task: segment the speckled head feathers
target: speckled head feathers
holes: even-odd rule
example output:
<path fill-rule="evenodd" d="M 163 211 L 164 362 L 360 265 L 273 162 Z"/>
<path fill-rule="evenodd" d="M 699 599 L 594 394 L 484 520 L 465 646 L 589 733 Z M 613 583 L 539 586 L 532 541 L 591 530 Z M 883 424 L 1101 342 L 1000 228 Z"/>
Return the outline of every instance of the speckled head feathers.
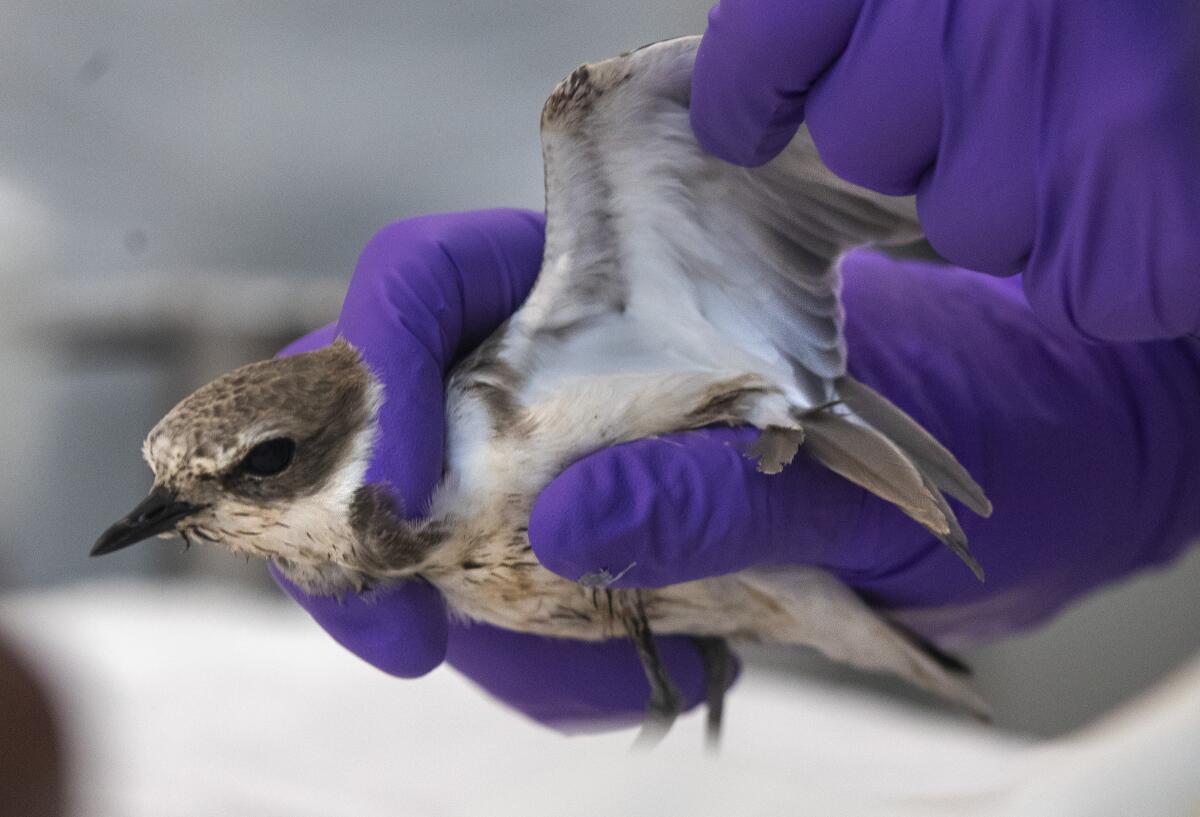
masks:
<path fill-rule="evenodd" d="M 383 391 L 354 348 L 340 339 L 328 347 L 308 353 L 246 365 L 207 384 L 183 400 L 156 425 L 145 440 L 144 455 L 155 474 L 155 487 L 201 510 L 185 518 L 177 530 L 182 536 L 223 543 L 232 550 L 260 556 L 321 561 L 336 542 L 344 541 L 354 493 L 361 487 L 376 433 L 375 421 Z M 268 475 L 255 468 L 253 455 L 264 443 L 282 445 L 286 453 Z"/>
<path fill-rule="evenodd" d="M 355 432 L 369 424 L 377 407 L 373 378 L 352 346 L 340 339 L 330 346 L 313 352 L 249 364 L 220 377 L 192 393 L 169 412 L 150 432 L 142 450 L 160 485 L 226 476 L 254 445 L 270 438 L 288 437 L 297 443 L 295 464 L 274 480 L 268 493 L 295 496 L 318 488 Z"/>

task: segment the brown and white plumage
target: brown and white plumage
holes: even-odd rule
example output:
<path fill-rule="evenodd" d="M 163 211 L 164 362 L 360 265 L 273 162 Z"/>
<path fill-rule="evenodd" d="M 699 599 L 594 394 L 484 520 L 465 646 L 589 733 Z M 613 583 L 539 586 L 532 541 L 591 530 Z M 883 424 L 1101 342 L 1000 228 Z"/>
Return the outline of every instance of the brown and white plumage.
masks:
<path fill-rule="evenodd" d="M 872 194 L 839 179 L 823 167 L 803 130 L 780 157 L 760 169 L 742 169 L 717 160 L 695 144 L 688 120 L 691 67 L 698 39 L 684 37 L 578 69 L 554 90 L 542 114 L 542 134 L 547 196 L 546 248 L 541 274 L 525 305 L 483 351 L 452 378 L 448 401 L 457 417 L 511 412 L 522 433 L 478 440 L 471 422 L 452 422 L 449 452 L 453 475 L 464 452 L 490 451 L 508 467 L 462 468 L 474 480 L 464 493 L 493 496 L 528 478 L 520 492 L 535 491 L 572 460 L 604 445 L 715 422 L 752 423 L 765 431 L 756 449 L 765 470 L 778 470 L 800 449 L 836 471 L 900 506 L 978 568 L 939 487 L 985 515 L 991 508 L 981 490 L 946 450 L 893 405 L 846 374 L 837 262 L 843 251 L 867 243 L 907 245 L 921 238 L 911 201 Z M 896 672 L 959 703 L 978 704 L 966 687 L 872 613 L 828 574 L 809 568 L 750 572 L 643 593 L 656 631 L 745 637 L 807 644 L 853 664 Z M 596 624 L 562 621 L 541 631 L 578 637 Z M 463 506 L 462 493 L 452 489 L 435 500 L 435 513 Z M 451 602 L 481 618 L 485 612 L 449 591 Z"/>
<path fill-rule="evenodd" d="M 344 375 L 354 384 L 361 415 L 370 418 L 379 388 L 346 343 L 298 357 L 308 363 L 269 362 L 225 376 L 186 400 L 152 432 L 146 452 L 160 484 L 179 497 L 203 492 L 205 507 L 180 525 L 211 532 L 222 512 L 221 479 L 266 433 L 298 437 L 293 473 L 315 474 L 281 512 L 277 502 L 261 512 L 286 525 L 225 526 L 219 538 L 235 550 L 274 557 L 292 579 L 315 592 L 339 592 L 419 574 L 440 588 L 456 613 L 507 628 L 569 638 L 600 639 L 623 635 L 642 611 L 655 631 L 804 644 L 859 667 L 890 672 L 971 710 L 983 709 L 977 696 L 931 652 L 873 612 L 830 574 L 812 567 L 760 569 L 652 590 L 625 591 L 578 584 L 548 572 L 533 557 L 526 533 L 530 508 L 538 492 L 570 462 L 606 445 L 720 422 L 755 425 L 764 433 L 750 452 L 767 472 L 784 468 L 798 449 L 903 509 L 977 568 L 942 490 L 984 515 L 991 509 L 983 493 L 947 451 L 897 408 L 846 374 L 837 260 L 847 249 L 864 244 L 903 245 L 921 239 L 911 201 L 875 195 L 834 177 L 822 164 L 803 130 L 779 158 L 756 170 L 733 167 L 706 154 L 695 142 L 687 119 L 691 69 L 698 38 L 683 37 L 578 69 L 554 90 L 542 113 L 547 222 L 543 269 L 526 303 L 494 336 L 454 371 L 447 388 L 448 428 L 446 472 L 425 521 L 404 523 L 379 486 L 361 485 L 375 420 L 367 419 L 321 447 L 295 431 L 315 409 L 288 389 L 270 388 L 218 423 L 207 406 L 235 382 Z M 237 495 L 238 514 L 255 504 Z"/>

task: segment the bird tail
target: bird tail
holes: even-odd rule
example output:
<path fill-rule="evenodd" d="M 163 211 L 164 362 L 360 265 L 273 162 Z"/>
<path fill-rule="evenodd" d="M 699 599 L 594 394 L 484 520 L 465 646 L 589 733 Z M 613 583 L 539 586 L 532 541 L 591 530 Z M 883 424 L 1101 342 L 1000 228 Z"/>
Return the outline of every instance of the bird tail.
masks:
<path fill-rule="evenodd" d="M 871 609 L 852 591 L 827 572 L 812 567 L 784 567 L 780 568 L 755 568 L 738 573 L 736 578 L 757 597 L 765 597 L 771 601 L 770 610 L 782 610 L 784 615 L 759 614 L 747 631 L 754 638 L 815 648 L 829 658 L 868 671 L 894 674 L 909 683 L 965 710 L 982 720 L 990 720 L 990 707 L 969 685 L 965 665 L 920 638 L 893 624 Z"/>

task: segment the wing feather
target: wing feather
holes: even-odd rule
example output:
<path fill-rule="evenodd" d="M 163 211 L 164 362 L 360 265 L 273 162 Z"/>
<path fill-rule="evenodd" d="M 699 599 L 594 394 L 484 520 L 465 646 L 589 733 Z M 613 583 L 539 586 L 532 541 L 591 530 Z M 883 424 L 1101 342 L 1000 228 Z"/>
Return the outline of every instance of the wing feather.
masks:
<path fill-rule="evenodd" d="M 694 140 L 688 118 L 691 70 L 698 38 L 688 36 L 577 69 L 554 90 L 542 113 L 542 135 L 547 201 L 546 251 L 541 276 L 519 319 L 518 334 L 531 338 L 601 315 L 635 311 L 643 326 L 659 323 L 646 346 L 678 349 L 702 362 L 713 332 L 738 339 L 740 347 L 777 375 L 795 371 L 797 403 L 815 405 L 829 399 L 829 381 L 846 371 L 836 259 L 851 247 L 878 242 L 907 243 L 921 236 L 911 201 L 874 194 L 840 180 L 824 167 L 804 130 L 777 159 L 758 169 L 739 168 L 708 155 Z"/>
<path fill-rule="evenodd" d="M 830 412 L 816 412 L 804 419 L 805 440 L 802 449 L 830 469 L 895 505 L 924 526 L 963 560 L 981 581 L 984 576 L 982 568 L 968 549 L 966 538 L 954 514 L 934 484 L 898 445 L 878 430 L 851 417 Z"/>
<path fill-rule="evenodd" d="M 992 513 L 992 506 L 982 489 L 951 453 L 910 417 L 876 391 L 847 375 L 838 382 L 838 391 L 845 404 L 859 416 L 888 437 L 908 454 L 937 487 L 959 500 L 977 514 L 986 517 Z"/>
<path fill-rule="evenodd" d="M 807 436 L 803 448 L 826 466 L 896 505 L 935 534 L 982 576 L 942 489 L 985 516 L 991 509 L 982 491 L 946 449 L 891 403 L 846 375 L 838 260 L 851 248 L 871 244 L 920 249 L 922 236 L 911 200 L 878 195 L 839 179 L 824 167 L 805 129 L 776 159 L 759 168 L 739 168 L 708 155 L 694 140 L 688 116 L 692 67 L 699 37 L 662 42 L 616 58 L 580 67 L 554 89 L 542 112 L 542 141 L 546 180 L 547 227 L 543 266 L 536 286 L 505 332 L 499 353 L 509 370 L 520 374 L 521 402 L 526 405 L 570 393 L 569 384 L 585 377 L 649 373 L 660 376 L 636 382 L 669 384 L 674 373 L 753 374 L 773 386 Z M 783 467 L 800 436 L 786 416 L 759 453 L 770 468 Z M 679 395 L 657 394 L 670 418 Z M 555 412 L 599 416 L 558 402 Z M 742 419 L 758 421 L 779 413 L 761 412 Z M 840 401 L 835 411 L 815 410 Z M 677 430 L 653 427 L 646 434 Z"/>

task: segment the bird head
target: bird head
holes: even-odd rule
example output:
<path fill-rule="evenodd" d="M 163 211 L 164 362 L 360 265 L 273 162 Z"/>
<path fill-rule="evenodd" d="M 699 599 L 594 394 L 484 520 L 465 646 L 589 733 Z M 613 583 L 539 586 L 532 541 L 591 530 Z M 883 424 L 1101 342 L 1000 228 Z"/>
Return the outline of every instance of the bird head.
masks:
<path fill-rule="evenodd" d="M 207 384 L 179 403 L 149 433 L 142 451 L 154 474 L 153 487 L 145 500 L 98 538 L 91 555 L 105 555 L 153 536 L 181 535 L 185 540 L 219 542 L 235 552 L 303 564 L 337 561 L 338 549 L 349 546 L 349 516 L 355 492 L 361 487 L 373 444 L 382 389 L 351 345 L 340 339 L 328 347 L 307 353 L 245 365 Z"/>

